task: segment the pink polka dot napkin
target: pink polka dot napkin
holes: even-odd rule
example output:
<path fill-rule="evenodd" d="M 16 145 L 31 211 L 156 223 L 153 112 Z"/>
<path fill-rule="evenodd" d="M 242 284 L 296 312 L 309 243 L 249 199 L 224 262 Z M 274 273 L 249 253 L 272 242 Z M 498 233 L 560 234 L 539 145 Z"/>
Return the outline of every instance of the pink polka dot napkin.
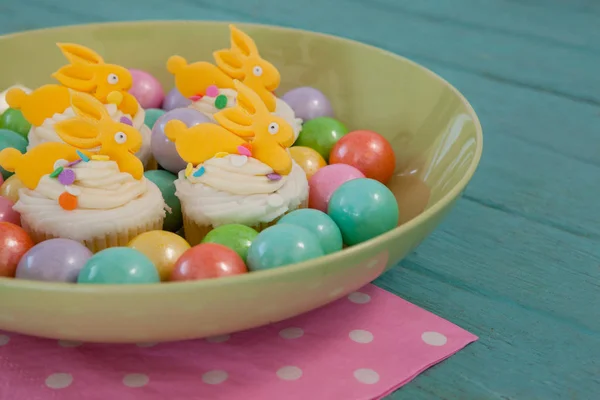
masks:
<path fill-rule="evenodd" d="M 328 306 L 296 318 L 253 330 L 200 340 L 158 344 L 116 345 L 93 344 L 48 340 L 0 332 L 0 399 L 23 400 L 96 400 L 117 399 L 121 400 L 246 399 L 275 400 L 324 400 L 339 399 L 362 400 L 379 399 L 408 382 L 424 370 L 455 353 L 478 337 L 373 285 L 368 286 Z"/>

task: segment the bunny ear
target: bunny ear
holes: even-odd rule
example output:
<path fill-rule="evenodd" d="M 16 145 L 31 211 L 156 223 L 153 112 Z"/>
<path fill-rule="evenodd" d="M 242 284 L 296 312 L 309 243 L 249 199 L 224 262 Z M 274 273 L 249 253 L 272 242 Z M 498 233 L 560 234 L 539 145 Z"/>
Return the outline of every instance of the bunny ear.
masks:
<path fill-rule="evenodd" d="M 221 50 L 213 53 L 213 55 L 218 66 L 218 67 L 231 77 L 236 79 L 240 79 L 244 78 L 244 74 L 242 70 L 242 63 L 240 59 L 230 50 Z"/>
<path fill-rule="evenodd" d="M 73 64 L 103 64 L 104 62 L 101 56 L 92 50 L 84 46 L 76 44 L 64 43 L 57 43 L 57 45 L 60 49 L 65 57 Z"/>
<path fill-rule="evenodd" d="M 96 88 L 96 83 L 93 81 L 94 75 L 92 70 L 82 64 L 78 64 L 76 65 L 69 65 L 61 67 L 61 68 L 51 76 L 56 79 L 64 86 L 78 91 L 89 92 Z"/>
<path fill-rule="evenodd" d="M 253 115 L 256 114 L 268 114 L 269 112 L 263 101 L 260 96 L 247 86 L 241 82 L 237 80 L 233 82 L 238 93 L 237 97 L 237 101 L 238 105 L 244 109 L 249 113 Z"/>
<path fill-rule="evenodd" d="M 223 127 L 241 137 L 252 137 L 254 133 L 251 125 L 253 122 L 251 117 L 239 108 L 228 108 L 219 112 L 214 115 L 215 120 Z"/>
<path fill-rule="evenodd" d="M 237 28 L 233 25 L 229 25 L 230 28 L 232 49 L 236 49 L 241 52 L 241 54 L 247 57 L 253 55 L 258 55 L 258 51 L 256 46 L 253 40 L 246 34 Z"/>
<path fill-rule="evenodd" d="M 96 121 L 100 121 L 104 119 L 110 118 L 104 106 L 101 102 L 91 95 L 86 93 L 71 91 L 71 104 L 73 109 L 78 116 Z"/>
<path fill-rule="evenodd" d="M 61 139 L 66 143 L 72 146 L 82 149 L 91 149 L 100 146 L 99 135 L 99 131 L 96 125 L 91 121 L 81 118 L 74 118 L 65 121 L 57 122 L 54 126 L 56 132 Z"/>

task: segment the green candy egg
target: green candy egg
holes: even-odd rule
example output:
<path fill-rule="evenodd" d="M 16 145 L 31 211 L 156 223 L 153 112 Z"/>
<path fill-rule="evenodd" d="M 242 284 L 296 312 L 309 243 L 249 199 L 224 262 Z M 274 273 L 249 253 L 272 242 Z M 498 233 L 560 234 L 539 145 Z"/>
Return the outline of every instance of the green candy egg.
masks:
<path fill-rule="evenodd" d="M 113 247 L 101 251 L 92 256 L 86 263 L 78 275 L 77 283 L 82 284 L 139 284 L 160 283 L 159 275 L 155 266 L 149 258 L 137 250 L 125 247 Z"/>
<path fill-rule="evenodd" d="M 167 205 L 171 209 L 171 213 L 167 212 L 165 220 L 163 224 L 163 230 L 173 232 L 177 232 L 182 227 L 183 223 L 181 207 L 181 204 L 179 200 L 175 195 L 176 188 L 174 182 L 177 178 L 177 176 L 165 170 L 151 170 L 144 173 L 145 177 L 157 185 L 161 192 L 164 200 Z"/>
<path fill-rule="evenodd" d="M 302 129 L 297 140 L 294 145 L 297 146 L 303 146 L 311 148 L 320 153 L 323 158 L 328 161 L 332 149 L 337 142 L 342 137 L 348 133 L 346 126 L 336 119 L 329 117 L 319 117 L 308 121 L 303 124 Z"/>
<path fill-rule="evenodd" d="M 13 131 L 6 129 L 0 129 L 0 151 L 6 148 L 14 148 L 21 152 L 25 154 L 28 143 L 24 137 L 17 133 Z M 0 171 L 5 181 L 9 177 L 13 175 L 13 173 L 7 171 L 0 167 Z"/>
<path fill-rule="evenodd" d="M 277 224 L 290 224 L 303 227 L 310 231 L 317 236 L 325 254 L 330 254 L 342 250 L 343 244 L 341 231 L 333 220 L 326 214 L 319 210 L 313 209 L 300 209 L 291 212 L 280 219 Z"/>
<path fill-rule="evenodd" d="M 253 241 L 258 235 L 257 231 L 247 226 L 239 224 L 226 224 L 218 227 L 209 232 L 202 241 L 202 243 L 214 243 L 223 245 L 233 250 L 246 262 L 248 251 Z"/>
<path fill-rule="evenodd" d="M 30 131 L 31 125 L 24 117 L 21 111 L 16 109 L 8 108 L 0 117 L 0 129 L 5 129 L 10 130 L 17 133 L 23 137 L 23 138 L 27 139 L 29 131 Z"/>

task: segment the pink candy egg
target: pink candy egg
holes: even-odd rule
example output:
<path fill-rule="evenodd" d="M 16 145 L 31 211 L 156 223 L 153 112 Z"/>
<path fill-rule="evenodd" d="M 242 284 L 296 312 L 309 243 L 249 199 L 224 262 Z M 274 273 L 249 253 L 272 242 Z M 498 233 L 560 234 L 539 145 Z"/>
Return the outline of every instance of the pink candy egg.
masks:
<path fill-rule="evenodd" d="M 145 71 L 134 69 L 130 69 L 133 80 L 133 84 L 129 92 L 131 94 L 135 97 L 144 109 L 153 108 L 160 108 L 163 102 L 165 96 L 164 91 L 159 81 L 153 76 Z"/>
<path fill-rule="evenodd" d="M 352 166 L 344 164 L 331 164 L 320 169 L 309 179 L 309 207 L 322 211 L 327 213 L 328 203 L 334 191 L 344 183 L 350 180 L 361 178 L 365 178 L 364 174 L 356 168 Z"/>
<path fill-rule="evenodd" d="M 4 197 L 0 196 L 0 222 L 8 222 L 20 226 L 21 222 L 20 221 L 20 214 L 13 209 L 13 204 L 14 205 L 12 201 Z"/>

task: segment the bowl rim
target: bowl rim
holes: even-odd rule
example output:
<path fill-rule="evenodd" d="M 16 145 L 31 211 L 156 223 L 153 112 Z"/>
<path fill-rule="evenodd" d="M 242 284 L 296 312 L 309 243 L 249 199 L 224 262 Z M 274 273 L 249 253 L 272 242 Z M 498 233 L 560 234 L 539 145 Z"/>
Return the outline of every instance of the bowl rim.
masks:
<path fill-rule="evenodd" d="M 479 164 L 483 149 L 483 134 L 481 124 L 475 111 L 463 94 L 445 79 L 429 69 L 407 58 L 387 50 L 355 40 L 330 34 L 301 29 L 268 24 L 210 20 L 141 20 L 139 21 L 121 21 L 66 25 L 14 32 L 0 35 L 0 41 L 33 33 L 40 33 L 54 31 L 75 31 L 82 28 L 101 28 L 155 25 L 193 24 L 212 25 L 220 27 L 234 23 L 239 26 L 277 31 L 289 31 L 346 43 L 369 49 L 417 67 L 423 70 L 433 78 L 450 88 L 461 101 L 472 119 L 475 127 L 476 147 L 474 156 L 465 174 L 450 191 L 430 207 L 409 221 L 381 235 L 359 244 L 328 255 L 279 268 L 222 278 L 180 282 L 165 282 L 149 284 L 129 285 L 110 284 L 106 285 L 84 285 L 62 282 L 50 282 L 0 277 L 0 289 L 22 289 L 69 294 L 153 294 L 174 291 L 186 291 L 230 284 L 242 284 L 286 274 L 305 269 L 315 268 L 337 260 L 342 257 L 349 258 L 370 246 L 376 246 L 385 241 L 399 238 L 402 234 L 423 223 L 458 198 L 473 176 Z"/>

